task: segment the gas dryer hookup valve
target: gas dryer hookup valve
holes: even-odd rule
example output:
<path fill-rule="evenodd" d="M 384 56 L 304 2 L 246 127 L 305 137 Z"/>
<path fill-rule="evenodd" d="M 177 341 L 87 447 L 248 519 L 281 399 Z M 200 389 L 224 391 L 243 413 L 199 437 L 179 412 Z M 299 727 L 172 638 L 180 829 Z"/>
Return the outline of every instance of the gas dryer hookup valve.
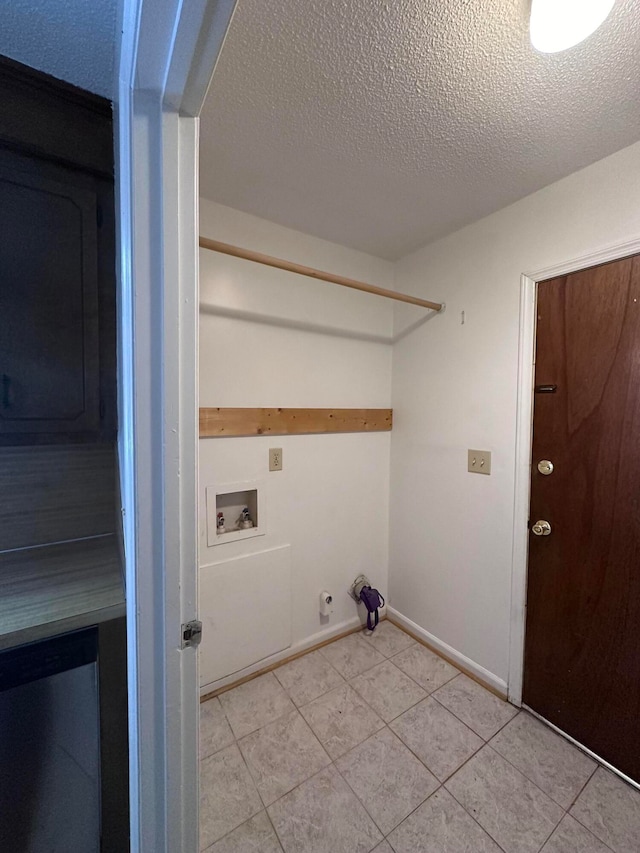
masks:
<path fill-rule="evenodd" d="M 367 610 L 367 627 L 372 632 L 379 623 L 379 613 L 378 608 L 384 606 L 385 600 L 378 590 L 373 588 L 368 578 L 363 575 L 359 575 L 350 588 L 350 595 L 356 600 L 357 604 L 364 603 Z"/>

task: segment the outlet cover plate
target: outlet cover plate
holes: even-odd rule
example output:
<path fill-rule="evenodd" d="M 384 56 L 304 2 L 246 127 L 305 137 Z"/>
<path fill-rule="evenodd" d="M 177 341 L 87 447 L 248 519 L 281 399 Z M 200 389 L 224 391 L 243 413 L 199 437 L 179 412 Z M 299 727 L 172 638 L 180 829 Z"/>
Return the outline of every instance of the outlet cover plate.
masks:
<path fill-rule="evenodd" d="M 269 471 L 282 471 L 283 467 L 283 463 L 282 448 L 269 448 Z"/>
<path fill-rule="evenodd" d="M 486 450 L 472 450 L 471 448 L 468 452 L 468 472 L 489 475 L 491 474 L 491 452 Z"/>

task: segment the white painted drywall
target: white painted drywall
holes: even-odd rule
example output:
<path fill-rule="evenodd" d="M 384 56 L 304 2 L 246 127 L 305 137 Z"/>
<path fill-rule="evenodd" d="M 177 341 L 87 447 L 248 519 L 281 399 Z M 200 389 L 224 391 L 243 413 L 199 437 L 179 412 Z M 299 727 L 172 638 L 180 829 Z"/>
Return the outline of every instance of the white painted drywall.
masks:
<path fill-rule="evenodd" d="M 520 275 L 530 273 L 640 236 L 640 144 L 635 144 L 401 260 L 396 267 L 396 289 L 447 302 L 446 313 L 402 338 L 393 348 L 393 402 L 394 413 L 390 507 L 390 603 L 406 617 L 497 676 L 494 682 L 507 682 L 508 672 L 515 457 L 515 441 Z M 467 474 L 467 447 L 493 451 L 491 476 Z M 396 308 L 396 332 L 410 324 L 418 309 Z"/>
<path fill-rule="evenodd" d="M 291 544 L 292 648 L 357 617 L 356 606 L 346 592 L 355 576 L 364 571 L 386 595 L 388 560 L 389 433 L 200 439 L 200 572 L 203 579 L 210 565 L 284 545 Z M 391 347 L 366 337 L 390 338 L 394 312 L 389 301 L 201 249 L 200 254 L 200 406 L 389 407 L 391 389 Z M 392 264 L 288 229 L 201 199 L 200 234 L 386 287 L 393 287 Z M 257 480 L 266 479 L 268 528 L 266 536 L 208 547 L 205 526 L 205 488 L 211 485 Z M 327 621 L 320 618 L 317 599 L 324 588 L 334 593 L 335 611 Z M 283 472 L 268 472 L 268 447 L 283 447 Z M 203 617 L 218 604 L 209 583 L 200 605 Z M 259 615 L 260 605 L 247 589 L 246 606 Z M 261 630 L 257 618 L 253 630 Z"/>
<path fill-rule="evenodd" d="M 200 617 L 203 627 L 202 642 L 199 648 L 200 678 L 202 686 L 211 685 L 228 676 L 239 672 L 271 655 L 289 648 L 291 644 L 292 619 L 291 578 L 291 549 L 289 545 L 251 553 L 201 568 L 199 578 Z"/>

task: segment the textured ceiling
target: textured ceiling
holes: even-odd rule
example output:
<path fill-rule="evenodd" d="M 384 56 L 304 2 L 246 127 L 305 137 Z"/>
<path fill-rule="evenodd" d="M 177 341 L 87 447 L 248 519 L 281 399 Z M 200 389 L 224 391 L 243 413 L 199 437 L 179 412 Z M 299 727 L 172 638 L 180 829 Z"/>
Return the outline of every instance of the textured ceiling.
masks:
<path fill-rule="evenodd" d="M 4 0 L 0 10 L 0 53 L 32 67 L 87 90 L 112 99 L 115 85 L 114 66 L 116 43 L 116 18 L 120 0 Z"/>
<path fill-rule="evenodd" d="M 528 0 L 240 0 L 207 100 L 201 126 L 201 192 L 205 197 L 330 240 L 393 259 L 640 139 L 640 0 L 618 0 L 609 19 L 595 35 L 569 52 L 545 56 L 532 51 L 528 35 Z"/>

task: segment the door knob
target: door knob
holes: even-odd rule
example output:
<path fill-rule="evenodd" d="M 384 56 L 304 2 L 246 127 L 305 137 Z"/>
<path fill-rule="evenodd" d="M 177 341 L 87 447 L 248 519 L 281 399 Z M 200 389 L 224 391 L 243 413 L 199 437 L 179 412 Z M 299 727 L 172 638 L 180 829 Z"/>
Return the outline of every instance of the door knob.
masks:
<path fill-rule="evenodd" d="M 546 476 L 550 475 L 554 471 L 554 466 L 552 462 L 548 460 L 544 459 L 537 463 L 537 468 L 540 473 Z"/>
<path fill-rule="evenodd" d="M 544 520 L 539 520 L 531 528 L 533 533 L 537 536 L 546 536 L 550 535 L 551 531 L 551 526 L 548 521 Z"/>

